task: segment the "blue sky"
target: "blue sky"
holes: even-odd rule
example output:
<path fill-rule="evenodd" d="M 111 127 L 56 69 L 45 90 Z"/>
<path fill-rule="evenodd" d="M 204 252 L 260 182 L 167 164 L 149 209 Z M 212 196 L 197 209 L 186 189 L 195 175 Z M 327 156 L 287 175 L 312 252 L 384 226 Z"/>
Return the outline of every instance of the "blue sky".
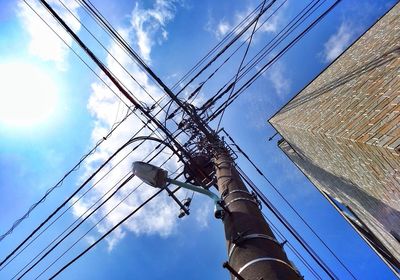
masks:
<path fill-rule="evenodd" d="M 0 128 L 0 228 L 2 233 L 68 171 L 126 112 L 126 108 L 100 81 L 38 18 L 22 1 L 0 1 L 0 18 Z M 394 275 L 323 198 L 276 146 L 276 141 L 266 141 L 275 132 L 267 123 L 267 119 L 318 74 L 338 55 L 392 6 L 395 1 L 365 1 L 345 0 L 231 105 L 225 113 L 222 125 L 257 164 L 358 279 L 395 279 Z M 220 266 L 227 259 L 222 223 L 213 218 L 211 201 L 196 195 L 192 204 L 191 215 L 182 219 L 177 218 L 178 208 L 168 196 L 164 195 L 137 214 L 116 232 L 60 275 L 59 279 L 228 279 L 228 273 Z M 258 5 L 257 1 L 188 1 L 159 1 L 92 1 L 95 5 L 152 68 L 169 86 L 173 85 L 249 11 Z M 0 255 L 2 259 L 104 160 L 142 125 L 137 118 L 131 117 L 58 188 L 9 236 L 1 242 Z M 128 159 L 97 185 L 31 246 L 0 272 L 0 279 L 9 279 L 52 239 L 82 213 L 125 174 L 133 160 L 141 160 L 155 145 L 147 144 L 127 157 Z M 238 163 L 330 267 L 340 279 L 351 279 L 349 274 L 306 228 L 288 207 L 241 156 Z M 41 277 L 48 277 L 118 221 L 155 190 L 142 186 L 117 208 Z M 163 94 L 96 25 L 73 0 L 63 1 L 130 72 L 157 99 Z M 84 30 L 83 26 L 56 1 L 50 2 L 79 35 L 141 101 L 152 105 L 151 100 Z M 307 2 L 289 0 L 283 7 L 255 36 L 248 55 L 249 59 L 304 6 Z M 130 187 L 122 190 L 82 226 L 63 246 L 29 274 L 25 279 L 33 279 L 118 202 L 139 182 L 135 181 Z M 200 94 L 193 104 L 200 105 L 220 86 L 236 72 L 243 50 L 233 60 Z M 28 1 L 61 35 L 64 39 L 96 72 L 100 73 L 78 47 L 35 1 Z M 266 214 L 304 256 L 324 279 L 328 279 L 275 219 L 266 210 Z M 289 256 L 307 279 L 313 279 L 312 275 L 288 249 Z M 174 159 L 165 166 L 171 171 L 178 166 Z M 156 159 L 159 163 L 168 158 L 169 154 L 162 154 Z M 328 7 L 334 1 L 326 1 L 322 8 Z M 180 192 L 178 196 L 183 199 L 188 193 Z M 116 165 L 118 158 L 106 170 Z"/>

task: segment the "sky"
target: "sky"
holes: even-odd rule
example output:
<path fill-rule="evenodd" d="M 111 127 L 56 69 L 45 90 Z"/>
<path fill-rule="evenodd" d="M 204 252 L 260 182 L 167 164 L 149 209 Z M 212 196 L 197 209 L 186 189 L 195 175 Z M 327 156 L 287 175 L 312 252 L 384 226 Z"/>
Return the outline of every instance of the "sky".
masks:
<path fill-rule="evenodd" d="M 28 1 L 0 0 L 0 212 L 0 234 L 4 233 L 67 172 L 127 113 L 126 105 L 112 91 L 113 87 L 102 82 L 105 77 L 80 48 L 36 1 Z M 266 141 L 275 131 L 266 121 L 306 85 L 392 6 L 395 1 L 342 0 L 337 7 L 269 69 L 226 110 L 221 124 L 253 160 L 338 257 L 358 279 L 395 279 L 394 275 L 276 146 L 277 139 Z M 92 250 L 60 274 L 58 279 L 228 279 L 229 273 L 221 267 L 227 257 L 222 222 L 214 219 L 212 201 L 195 194 L 189 217 L 178 219 L 179 208 L 169 196 L 163 194 L 136 214 Z M 102 1 L 91 1 L 140 56 L 170 88 L 260 2 L 254 0 L 236 1 L 191 1 L 187 0 L 127 1 Z M 115 43 L 96 24 L 75 0 L 52 1 L 51 5 L 103 62 L 142 103 L 150 106 L 164 94 Z M 91 244 L 156 190 L 141 184 L 136 191 L 139 180 L 134 178 L 93 215 L 23 279 L 34 279 L 46 269 L 39 279 L 47 279 L 72 258 Z M 93 187 L 82 199 L 79 192 L 65 208 L 66 213 L 0 272 L 0 279 L 10 279 L 52 240 L 78 217 L 87 215 L 86 210 L 127 174 L 133 161 L 142 159 L 155 148 L 155 143 L 145 143 L 132 152 L 128 149 L 120 154 L 97 175 L 84 190 Z M 2 259 L 67 197 L 104 161 L 142 126 L 143 116 L 130 117 L 107 139 L 9 235 L 1 241 L 0 254 Z M 352 279 L 348 272 L 303 224 L 276 193 L 258 174 L 244 158 L 239 156 L 237 162 L 340 279 Z M 283 4 L 281 9 L 263 25 L 254 36 L 245 60 L 249 59 L 309 2 L 284 0 L 276 2 L 273 7 Z M 191 102 L 198 107 L 237 71 L 244 52 L 243 47 L 238 53 Z M 329 279 L 267 210 L 263 210 L 266 215 L 319 274 L 324 279 Z M 155 158 L 154 163 L 159 165 L 168 160 L 164 167 L 172 173 L 180 166 L 175 157 L 169 160 L 170 152 L 166 150 Z M 291 251 L 286 253 L 306 279 L 316 279 Z M 181 95 L 182 100 L 202 81 L 202 76 Z M 29 7 L 34 9 L 61 37 L 56 36 Z M 193 194 L 180 190 L 176 195 L 181 199 Z M 87 29 L 111 52 L 106 52 L 89 33 Z M 320 12 L 334 2 L 325 1 Z M 152 131 L 145 129 L 139 135 L 149 135 Z M 171 121 L 167 123 L 169 129 L 177 127 Z M 209 124 L 216 129 L 217 120 Z M 67 253 L 60 255 L 73 244 Z"/>

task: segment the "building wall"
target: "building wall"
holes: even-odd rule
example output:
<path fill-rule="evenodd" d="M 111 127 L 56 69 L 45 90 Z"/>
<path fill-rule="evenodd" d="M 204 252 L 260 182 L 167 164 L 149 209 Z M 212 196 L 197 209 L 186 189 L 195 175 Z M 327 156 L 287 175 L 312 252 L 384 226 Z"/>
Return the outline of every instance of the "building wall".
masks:
<path fill-rule="evenodd" d="M 275 115 L 270 122 L 292 147 L 303 163 L 303 170 L 318 187 L 349 206 L 392 253 L 396 258 L 400 260 L 400 245 L 391 232 L 400 233 L 400 3 L 394 7 L 323 72 Z"/>

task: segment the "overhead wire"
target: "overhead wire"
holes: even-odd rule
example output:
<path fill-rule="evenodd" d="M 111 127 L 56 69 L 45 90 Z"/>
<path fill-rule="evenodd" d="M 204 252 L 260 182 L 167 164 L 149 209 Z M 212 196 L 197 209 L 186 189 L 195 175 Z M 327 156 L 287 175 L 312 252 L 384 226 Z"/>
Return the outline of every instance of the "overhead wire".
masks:
<path fill-rule="evenodd" d="M 233 93 L 239 74 L 242 69 L 242 66 L 246 58 L 250 47 L 252 42 L 252 40 L 256 30 L 258 21 L 260 17 L 257 17 L 256 21 L 254 22 L 254 26 L 252 31 L 246 48 L 244 54 L 240 63 L 234 79 L 233 85 L 230 91 L 228 98 L 229 99 Z M 218 122 L 216 130 L 218 131 L 224 114 L 224 111 L 223 111 Z M 266 0 L 262 1 L 262 5 L 261 9 L 264 7 Z"/>
<path fill-rule="evenodd" d="M 178 86 L 199 68 L 201 64 L 202 64 L 214 53 L 230 38 L 243 26 L 245 22 L 259 10 L 261 9 L 262 3 L 261 3 L 254 9 L 242 20 L 231 30 L 211 49 L 208 53 L 189 70 L 180 80 L 178 80 L 172 88 L 173 89 Z"/>
<path fill-rule="evenodd" d="M 120 61 L 113 55 L 111 51 L 108 50 L 104 45 L 87 27 L 72 11 L 68 8 L 62 0 L 58 0 L 61 4 L 75 19 L 101 47 L 103 49 L 107 52 L 107 53 L 123 70 L 149 97 L 155 102 L 152 106 L 158 106 L 161 101 L 165 95 L 160 98 L 158 99 L 160 100 L 156 100 L 141 83 L 127 70 L 126 66 L 122 65 Z"/>
<path fill-rule="evenodd" d="M 124 202 L 140 187 L 146 183 L 142 182 L 141 182 L 126 195 L 106 213 L 95 223 L 82 235 L 71 245 L 65 250 L 52 262 L 34 279 L 37 279 L 42 275 L 50 268 L 62 257 L 67 253 L 80 241 L 96 227 L 102 222 L 118 207 Z M 172 157 L 174 155 L 172 155 L 162 163 L 161 162 L 160 167 L 164 166 Z M 173 174 L 179 170 L 179 168 L 173 173 L 171 174 Z"/>
<path fill-rule="evenodd" d="M 47 230 L 58 220 L 70 209 L 77 203 L 90 191 L 98 184 L 117 167 L 130 155 L 138 148 L 142 145 L 144 141 L 146 141 L 144 138 L 143 140 L 133 148 L 115 164 L 103 175 L 95 182 L 82 194 L 76 199 L 74 199 L 72 203 L 56 218 L 46 227 L 38 234 L 22 249 L 17 253 L 10 259 L 8 261 L 2 268 L 3 269 L 4 268 L 24 251 L 39 237 Z M 152 152 L 156 151 L 159 147 L 160 146 L 156 146 L 153 150 L 148 156 L 144 158 L 144 160 L 149 156 L 150 156 Z M 150 136 L 145 136 L 151 138 L 151 133 Z"/>
<path fill-rule="evenodd" d="M 328 11 L 329 11 L 329 10 L 328 9 Z M 306 30 L 307 30 L 307 29 L 306 28 Z"/>
<path fill-rule="evenodd" d="M 64 235 L 61 239 L 54 243 L 58 238 L 64 234 L 63 232 L 59 235 L 47 246 L 41 251 L 29 262 L 12 277 L 12 280 L 16 278 L 21 279 L 28 273 L 53 251 L 56 248 L 69 236 L 88 219 L 102 207 L 106 203 L 112 198 L 114 197 L 117 192 L 131 180 L 135 176 L 130 171 L 126 176 L 116 183 L 110 190 L 112 190 L 116 186 L 125 178 L 125 179 L 111 194 L 82 219 Z M 31 265 L 30 264 L 36 260 L 44 251 L 46 251 L 36 262 Z M 24 269 L 29 266 L 20 276 L 18 276 Z M 137 191 L 137 188 L 133 189 Z"/>
<path fill-rule="evenodd" d="M 4 269 L 6 267 L 17 257 L 22 253 L 35 241 L 56 222 L 77 203 L 102 180 L 108 175 L 125 159 L 137 148 L 140 144 L 128 152 L 123 158 L 109 169 L 104 175 L 91 185 L 91 187 L 89 188 L 76 199 L 61 213 L 38 234 L 26 244 L 23 248 L 13 255 L 13 257 L 8 260 L 3 266 L 0 270 Z"/>
<path fill-rule="evenodd" d="M 244 67 L 244 71 L 239 76 L 238 80 L 241 80 L 246 75 L 264 58 L 269 54 L 285 39 L 302 23 L 314 13 L 326 0 L 324 0 L 316 7 L 315 7 L 321 0 L 312 0 L 299 12 L 270 40 L 265 44 L 263 48 L 246 63 Z M 202 110 L 201 114 L 203 114 L 206 109 L 214 104 L 217 100 L 222 98 L 229 90 L 234 84 L 234 77 L 233 77 L 222 87 L 208 100 L 204 103 L 201 109 Z M 285 3 L 284 1 L 279 8 Z M 224 90 L 225 86 L 227 88 Z"/>
<path fill-rule="evenodd" d="M 31 270 L 41 261 L 52 251 L 68 236 L 74 231 L 86 220 L 93 214 L 113 196 L 120 188 L 116 189 L 110 197 L 104 201 L 94 210 L 88 215 L 86 215 L 84 219 L 77 225 L 63 238 L 59 241 L 50 249 L 36 262 L 17 279 L 23 278 L 22 277 Z M 26 265 L 15 275 L 13 279 L 30 264 L 52 244 L 60 237 L 60 235 L 54 239 L 50 244 L 39 253 Z M 161 165 L 162 166 L 173 157 L 176 153 L 175 149 L 167 144 L 162 143 L 171 149 L 174 153 L 167 158 Z M 147 136 L 145 137 L 137 137 L 133 140 L 141 141 L 146 139 L 156 141 L 158 141 L 158 139 Z M 75 222 L 70 225 L 61 235 L 65 233 L 73 224 L 81 218 L 85 213 L 80 216 L 81 217 L 77 218 Z M 160 153 L 159 152 L 151 158 L 149 162 L 155 159 Z M 100 197 L 87 211 L 102 199 Z M 150 152 L 143 160 L 146 160 L 151 154 Z M 159 144 L 153 151 L 156 151 L 160 146 Z M 138 145 L 135 148 L 139 147 L 143 142 Z M 125 156 L 120 162 L 127 157 Z M 110 192 L 114 187 L 109 190 Z M 165 147 L 160 150 L 162 151 Z M 131 152 L 127 154 L 129 155 L 131 153 Z M 102 197 L 106 195 L 105 193 Z M 139 186 L 143 184 L 141 183 Z"/>
<path fill-rule="evenodd" d="M 129 91 L 130 90 L 126 91 L 122 84 L 118 83 L 120 82 L 109 70 L 86 46 L 79 38 L 65 23 L 57 13 L 48 5 L 46 1 L 40 0 L 40 1 L 52 15 L 73 38 L 84 50 L 89 56 L 101 69 L 106 75 L 120 91 L 130 101 L 135 105 L 148 120 L 147 122 L 142 122 L 147 125 L 151 124 L 155 125 L 167 135 L 169 135 L 169 137 L 174 144 L 180 147 L 180 145 L 170 134 L 167 129 L 160 124 L 160 122 L 145 109 L 141 106 Z M 147 68 L 148 72 L 153 74 L 154 79 L 158 79 L 159 83 L 163 85 L 165 90 L 169 90 L 162 83 L 156 75 L 144 64 L 143 67 Z M 137 61 L 142 63 L 140 59 L 134 51 L 128 46 L 130 51 Z M 115 95 L 115 91 L 106 83 L 105 84 Z M 169 96 L 172 92 L 168 92 Z M 134 114 L 139 117 L 136 113 Z M 124 42 L 122 37 L 121 41 L 122 40 Z M 101 79 L 103 82 L 105 81 Z"/>
<path fill-rule="evenodd" d="M 43 18 L 33 9 L 33 10 L 43 21 Z M 90 68 L 91 68 L 82 58 L 81 60 Z M 56 33 L 55 30 L 50 27 L 52 26 L 47 25 L 54 31 L 57 35 L 57 31 Z M 30 4 L 26 2 L 26 3 L 31 9 L 33 8 L 29 5 Z M 63 40 L 65 44 L 66 42 L 59 36 L 61 40 Z M 76 55 L 81 58 L 76 52 L 75 53 Z M 99 78 L 104 81 L 103 79 L 101 79 L 102 78 L 98 76 Z M 94 72 L 96 71 L 91 70 Z M 44 201 L 43 199 L 41 202 Z M 45 23 L 47 24 L 46 21 Z M 107 86 L 109 87 L 108 84 Z M 7 259 L 6 257 L 6 259 L 5 262 Z M 4 263 L 3 261 L 2 264 Z M 72 51 L 74 51 L 73 49 Z M 106 82 L 105 84 L 107 84 Z M 33 210 L 32 208 L 31 210 Z"/>
<path fill-rule="evenodd" d="M 204 63 L 214 53 L 230 38 L 246 23 L 248 19 L 256 13 L 263 6 L 260 4 L 254 9 L 230 31 L 203 57 L 179 80 L 171 87 L 172 90 L 176 88 L 180 85 Z M 187 98 L 188 102 L 190 100 L 192 95 L 199 92 L 202 87 L 205 83 L 204 81 L 198 85 L 197 89 L 190 94 Z M 196 79 L 198 76 L 197 74 L 185 85 L 181 89 L 184 89 Z M 167 121 L 169 116 L 168 112 L 173 102 L 170 100 L 167 110 L 166 117 L 165 121 Z M 176 95 L 178 96 L 183 90 L 180 90 Z M 177 109 L 171 114 L 176 115 Z M 211 66 L 211 64 L 206 67 L 207 68 Z"/>
<path fill-rule="evenodd" d="M 109 29 L 112 34 L 112 32 L 111 27 L 107 26 L 104 22 L 105 21 L 103 19 L 102 23 L 104 27 Z M 122 43 L 125 47 L 129 49 L 129 51 L 132 51 L 130 47 L 128 46 L 122 41 Z M 272 1 L 268 7 L 263 10 L 265 11 L 276 1 Z M 137 55 L 137 54 L 134 53 L 132 54 L 136 59 Z M 243 32 L 248 29 L 245 29 L 240 32 Z M 170 97 L 175 97 L 178 95 L 174 95 Z M 235 39 L 239 38 L 240 37 L 236 36 Z M 250 27 L 249 25 L 245 28 L 249 28 Z M 220 51 L 218 55 L 222 54 L 221 53 Z M 85 3 L 85 1 L 82 1 L 82 3 Z M 118 36 L 114 34 L 114 36 L 118 37 Z M 146 71 L 149 71 L 149 69 L 146 69 Z M 254 19 L 251 21 L 254 22 Z M 189 81 L 188 85 L 190 83 Z M 104 17 L 102 18 L 104 19 Z M 156 76 L 155 78 L 157 78 Z M 159 82 L 158 80 L 157 82 Z M 240 36 L 240 33 L 239 34 Z"/>
<path fill-rule="evenodd" d="M 115 93 L 103 79 L 89 66 L 75 50 L 71 48 L 61 36 L 45 21 L 43 19 L 33 8 L 30 4 L 25 1 L 26 4 L 36 13 L 38 17 L 42 19 L 47 26 L 65 43 L 86 66 L 101 80 L 102 80 L 105 85 L 113 92 Z M 123 103 L 130 109 L 131 109 L 130 106 L 129 106 L 120 98 Z M 102 141 L 106 139 L 107 135 L 101 142 Z M 10 234 L 12 230 L 7 233 Z M 43 199 L 41 202 L 42 202 L 45 200 Z M 0 265 L 4 263 L 3 261 Z M 15 225 L 13 229 L 16 227 Z M 132 109 L 131 114 L 133 111 Z M 27 216 L 23 217 L 26 218 Z M 117 97 L 119 97 L 118 94 Z M 138 117 L 136 114 L 135 115 Z M 31 211 L 33 210 L 32 208 Z"/>
<path fill-rule="evenodd" d="M 48 279 L 53 279 L 57 276 L 68 267 L 71 265 L 94 247 L 111 233 L 123 223 L 142 208 L 149 202 L 152 200 L 159 194 L 164 190 L 162 189 L 161 189 L 152 195 L 142 203 L 136 208 L 127 216 L 115 225 L 97 240 L 84 250 L 78 255 L 70 261 L 54 274 Z"/>
<path fill-rule="evenodd" d="M 40 2 L 52 15 L 73 39 L 85 52 L 92 60 L 112 82 L 117 89 L 139 110 L 147 118 L 148 122 L 150 122 L 157 126 L 158 129 L 162 131 L 171 142 L 186 156 L 190 157 L 180 143 L 175 138 L 168 129 L 161 124 L 159 120 L 148 111 L 140 105 L 134 96 L 121 85 L 118 80 L 90 49 L 86 45 L 66 23 L 54 10 L 45 0 L 40 0 Z M 141 65 L 146 70 L 148 74 L 152 76 L 168 95 L 176 102 L 181 106 L 184 106 L 180 102 L 172 92 L 150 68 L 141 62 L 140 58 L 138 58 L 136 53 L 132 49 L 131 51 L 132 55 Z M 198 124 L 204 133 L 210 133 L 208 125 L 204 123 Z M 191 114 L 191 112 L 186 109 L 187 114 Z M 130 46 L 126 46 L 126 47 L 131 49 Z"/>
<path fill-rule="evenodd" d="M 221 63 L 220 64 L 206 79 L 199 83 L 199 87 L 202 86 L 212 78 L 217 72 L 221 70 L 221 69 L 229 60 L 233 58 L 236 53 L 248 42 L 251 36 L 250 34 L 246 39 L 244 39 L 242 43 L 232 51 L 226 59 Z M 288 0 L 283 0 L 273 12 L 264 19 L 262 23 L 257 26 L 256 31 L 256 32 L 262 28 L 273 16 L 275 16 L 278 11 L 285 5 Z M 193 99 L 197 96 L 200 91 L 199 90 L 195 91 L 194 90 L 188 98 L 193 98 Z"/>
<path fill-rule="evenodd" d="M 90 1 L 78 0 L 74 0 L 82 7 L 83 7 L 86 12 L 93 17 L 96 21 L 103 29 L 107 33 L 113 38 L 118 38 L 115 42 L 121 46 L 123 51 L 129 56 L 134 57 L 133 61 L 137 66 L 143 70 L 146 69 L 142 67 L 149 67 L 146 63 L 131 47 L 128 53 L 125 47 L 130 45 L 126 41 L 115 29 L 107 20 L 97 9 Z M 151 79 L 153 77 L 147 76 Z M 153 82 L 157 85 L 157 84 L 154 80 Z"/>
<path fill-rule="evenodd" d="M 117 149 L 106 161 L 101 164 L 99 168 L 94 171 L 74 192 L 55 209 L 47 218 L 43 221 L 21 242 L 20 242 L 18 246 L 1 261 L 0 266 L 1 266 L 9 259 L 30 239 L 49 221 L 63 208 L 66 204 L 96 176 L 101 170 L 105 166 L 123 149 L 130 144 L 133 139 L 139 139 L 139 137 L 135 137 L 140 131 L 140 129 L 134 136 Z M 145 137 L 141 137 L 140 139 L 145 139 Z"/>
<path fill-rule="evenodd" d="M 168 187 L 160 189 L 142 203 L 139 206 L 123 219 L 115 225 L 92 244 L 84 250 L 69 262 L 65 265 L 52 276 L 48 279 L 54 279 L 58 275 L 64 270 L 71 265 L 89 251 L 122 224 L 130 218 L 138 211 L 142 208 L 164 190 Z M 118 206 L 132 194 L 128 193 L 124 198 L 94 225 L 72 245 L 56 259 L 56 261 L 63 256 L 67 252 L 85 236 Z M 55 262 L 55 261 L 49 265 L 44 271 L 47 271 Z M 176 188 L 173 192 L 174 193 L 180 188 Z M 178 174 L 176 178 L 182 175 Z M 41 273 L 39 276 L 43 274 Z"/>
<path fill-rule="evenodd" d="M 217 61 L 219 57 L 229 49 L 236 41 L 240 39 L 243 34 L 248 30 L 249 30 L 256 20 L 257 21 L 276 1 L 277 0 L 273 0 L 264 8 L 260 10 L 259 14 L 255 17 L 240 30 L 240 32 L 236 33 L 235 37 L 230 40 L 218 53 L 213 56 L 211 60 L 196 73 L 178 92 L 177 95 L 184 91 L 186 88 L 208 68 L 216 61 Z M 200 85 L 198 88 L 200 89 L 203 85 Z"/>
<path fill-rule="evenodd" d="M 341 2 L 341 0 L 336 0 L 332 5 L 319 16 L 310 24 L 298 35 L 285 46 L 281 51 L 265 64 L 249 79 L 233 94 L 231 99 L 226 101 L 226 102 L 219 106 L 217 110 L 213 112 L 213 115 L 206 120 L 211 121 L 217 117 L 225 107 L 229 106 L 237 97 L 254 83 L 265 71 L 265 70 L 281 57 L 299 41 L 303 37 L 318 23 L 337 6 L 337 4 Z"/>
<path fill-rule="evenodd" d="M 6 232 L 0 236 L 0 242 L 8 235 L 10 235 L 16 227 L 18 227 L 20 223 L 24 220 L 29 217 L 30 213 L 40 204 L 44 202 L 49 195 L 57 188 L 61 187 L 65 179 L 74 172 L 78 170 L 83 162 L 91 155 L 95 152 L 100 145 L 109 137 L 113 134 L 113 133 L 133 112 L 129 112 L 121 121 L 114 123 L 111 127 L 111 129 L 103 138 L 99 139 L 92 149 L 84 155 L 81 158 L 69 171 L 65 173 L 61 179 L 53 186 L 47 190 L 40 200 L 33 204 L 23 216 L 14 222 L 11 228 Z M 4 263 L 0 263 L 0 266 Z"/>

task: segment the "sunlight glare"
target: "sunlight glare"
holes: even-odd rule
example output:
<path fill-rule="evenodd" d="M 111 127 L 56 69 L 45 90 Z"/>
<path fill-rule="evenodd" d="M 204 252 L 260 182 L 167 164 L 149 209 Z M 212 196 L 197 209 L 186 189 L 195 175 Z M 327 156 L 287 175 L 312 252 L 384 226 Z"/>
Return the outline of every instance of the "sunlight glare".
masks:
<path fill-rule="evenodd" d="M 42 69 L 37 66 L 25 63 L 15 63 L 0 64 L 0 123 L 12 127 L 29 127 L 44 123 L 50 120 L 56 109 L 58 94 L 58 90 L 52 78 Z"/>

